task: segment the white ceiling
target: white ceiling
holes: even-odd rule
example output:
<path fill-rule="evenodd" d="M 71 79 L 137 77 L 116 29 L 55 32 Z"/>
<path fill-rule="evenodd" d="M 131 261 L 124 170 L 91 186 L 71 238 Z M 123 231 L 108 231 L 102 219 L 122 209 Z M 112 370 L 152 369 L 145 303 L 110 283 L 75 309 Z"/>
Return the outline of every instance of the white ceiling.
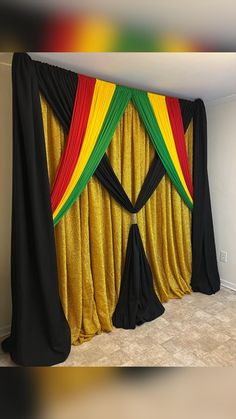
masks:
<path fill-rule="evenodd" d="M 74 71 L 121 84 L 142 89 L 185 98 L 196 98 L 201 97 L 203 100 L 208 101 L 236 94 L 236 53 L 41 53 L 29 53 L 32 58 L 60 66 Z"/>
<path fill-rule="evenodd" d="M 84 74 L 129 86 L 175 96 L 192 99 L 200 97 L 206 101 L 216 100 L 224 97 L 236 95 L 236 53 L 41 53 L 28 53 L 32 58 L 63 67 Z M 0 62 L 11 64 L 12 54 L 8 53 L 0 53 Z"/>

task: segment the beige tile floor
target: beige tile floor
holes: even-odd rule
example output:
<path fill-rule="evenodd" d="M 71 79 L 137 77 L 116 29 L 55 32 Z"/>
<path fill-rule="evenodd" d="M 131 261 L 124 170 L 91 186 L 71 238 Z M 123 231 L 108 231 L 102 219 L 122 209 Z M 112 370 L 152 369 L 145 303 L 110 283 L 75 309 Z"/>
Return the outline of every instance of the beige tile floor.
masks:
<path fill-rule="evenodd" d="M 95 336 L 91 341 L 77 347 L 73 346 L 69 358 L 60 366 L 194 366 L 236 366 L 236 293 L 223 287 L 220 292 L 211 296 L 195 293 L 186 296 L 180 300 L 172 300 L 165 304 L 166 311 L 163 316 L 152 322 L 143 325 L 133 330 L 114 329 L 112 333 Z M 13 365 L 7 354 L 0 354 L 0 366 Z"/>

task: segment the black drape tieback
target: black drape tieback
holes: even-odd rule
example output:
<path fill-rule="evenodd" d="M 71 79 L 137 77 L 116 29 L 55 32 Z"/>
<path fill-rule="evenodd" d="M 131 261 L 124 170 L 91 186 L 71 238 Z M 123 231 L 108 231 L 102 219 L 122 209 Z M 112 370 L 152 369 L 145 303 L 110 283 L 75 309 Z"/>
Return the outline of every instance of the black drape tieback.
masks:
<path fill-rule="evenodd" d="M 137 222 L 137 213 L 141 210 L 155 190 L 165 173 L 165 170 L 158 156 L 155 156 L 142 187 L 135 205 L 132 204 L 115 173 L 106 154 L 105 154 L 95 174 L 99 180 L 117 202 L 126 210 L 131 214 L 131 223 L 128 240 L 119 296 L 118 301 L 112 319 L 115 327 L 127 329 L 134 329 L 136 326 L 155 319 L 164 313 L 164 308 L 156 294 L 153 283 L 153 278 L 150 266 L 146 256 L 141 237 Z"/>
<path fill-rule="evenodd" d="M 132 213 L 131 217 L 132 223 L 133 224 L 137 224 L 137 214 L 136 213 Z"/>

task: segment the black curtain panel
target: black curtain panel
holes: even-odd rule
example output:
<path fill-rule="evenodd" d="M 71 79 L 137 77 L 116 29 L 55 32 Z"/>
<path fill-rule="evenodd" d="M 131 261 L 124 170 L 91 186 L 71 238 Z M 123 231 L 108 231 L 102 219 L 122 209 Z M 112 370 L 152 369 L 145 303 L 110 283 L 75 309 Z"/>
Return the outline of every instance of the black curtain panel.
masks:
<path fill-rule="evenodd" d="M 195 106 L 193 118 L 193 176 L 194 198 L 194 202 L 192 222 L 192 273 L 191 284 L 193 291 L 198 291 L 209 295 L 216 292 L 220 289 L 220 280 L 217 263 L 214 234 L 212 216 L 209 187 L 207 167 L 207 124 L 205 107 L 203 101 L 199 99 L 194 102 Z"/>
<path fill-rule="evenodd" d="M 13 181 L 12 214 L 11 270 L 12 292 L 12 322 L 11 335 L 2 344 L 3 350 L 10 352 L 12 359 L 18 364 L 26 366 L 44 366 L 59 363 L 66 359 L 70 351 L 71 340 L 69 327 L 64 315 L 59 296 L 53 224 L 50 201 L 50 195 L 43 128 L 38 83 L 34 66 L 30 58 L 25 54 L 14 54 L 12 66 L 13 101 Z"/>
<path fill-rule="evenodd" d="M 50 200 L 50 195 L 39 92 L 43 94 L 66 132 L 68 133 L 78 80 L 77 74 L 57 67 L 31 60 L 27 54 L 14 54 L 12 69 L 13 97 L 13 185 L 12 214 L 12 299 L 13 307 L 11 336 L 1 344 L 4 350 L 10 352 L 12 359 L 17 363 L 23 365 L 51 365 L 64 361 L 70 352 L 70 331 L 61 306 L 58 289 L 54 234 Z M 216 292 L 220 286 L 216 257 L 207 171 L 207 133 L 205 109 L 202 101 L 190 101 L 180 100 L 181 109 L 185 132 L 192 118 L 194 127 L 193 138 L 193 167 L 194 207 L 192 221 L 192 290 L 210 294 Z M 100 179 L 115 199 L 130 212 L 134 212 L 147 201 L 152 190 L 151 186 L 159 179 L 156 171 L 158 164 L 161 174 L 161 167 L 156 155 L 152 168 L 154 180 L 146 179 L 139 197 L 134 207 L 127 200 L 122 189 L 112 174 L 108 186 L 105 170 L 111 170 L 105 155 L 96 172 Z M 128 280 L 136 275 L 130 262 L 132 258 L 137 257 L 143 270 L 142 275 L 150 278 L 149 266 L 143 248 L 137 225 L 133 224 L 130 231 L 127 249 L 132 249 L 133 254 L 127 253 L 124 271 L 127 271 Z M 132 324 L 143 321 L 144 309 L 141 314 L 137 310 Z M 122 281 L 121 296 L 125 295 L 127 290 L 122 290 L 129 283 Z M 128 285 L 133 286 L 132 280 Z M 146 291 L 149 296 L 150 288 Z M 124 206 L 131 205 L 130 209 Z M 139 278 L 138 283 L 143 283 Z M 137 289 L 133 291 L 137 294 Z"/>
<path fill-rule="evenodd" d="M 216 292 L 220 289 L 220 280 L 217 263 L 213 224 L 210 197 L 208 177 L 207 166 L 207 124 L 205 107 L 202 100 L 198 99 L 192 102 L 184 100 L 180 100 L 181 111 L 185 132 L 193 118 L 193 178 L 194 200 L 192 219 L 192 271 L 191 286 L 193 291 L 200 292 L 210 295 Z"/>

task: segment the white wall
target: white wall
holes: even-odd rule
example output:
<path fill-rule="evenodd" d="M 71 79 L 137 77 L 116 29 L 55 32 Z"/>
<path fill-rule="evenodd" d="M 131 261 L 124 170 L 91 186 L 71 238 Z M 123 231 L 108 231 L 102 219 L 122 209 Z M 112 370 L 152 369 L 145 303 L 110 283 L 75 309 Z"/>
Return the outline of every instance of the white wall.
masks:
<path fill-rule="evenodd" d="M 0 234 L 0 336 L 4 336 L 9 330 L 11 318 L 10 278 L 10 246 L 11 224 L 11 204 L 12 182 L 12 123 L 11 100 L 11 55 L 9 54 L 1 59 L 0 64 L 0 150 Z"/>
<path fill-rule="evenodd" d="M 214 226 L 216 242 L 218 263 L 222 284 L 236 290 L 236 95 L 232 95 L 206 104 L 208 123 L 208 165 Z M 220 262 L 220 252 L 222 249 L 228 253 L 228 259 L 227 263 Z"/>

